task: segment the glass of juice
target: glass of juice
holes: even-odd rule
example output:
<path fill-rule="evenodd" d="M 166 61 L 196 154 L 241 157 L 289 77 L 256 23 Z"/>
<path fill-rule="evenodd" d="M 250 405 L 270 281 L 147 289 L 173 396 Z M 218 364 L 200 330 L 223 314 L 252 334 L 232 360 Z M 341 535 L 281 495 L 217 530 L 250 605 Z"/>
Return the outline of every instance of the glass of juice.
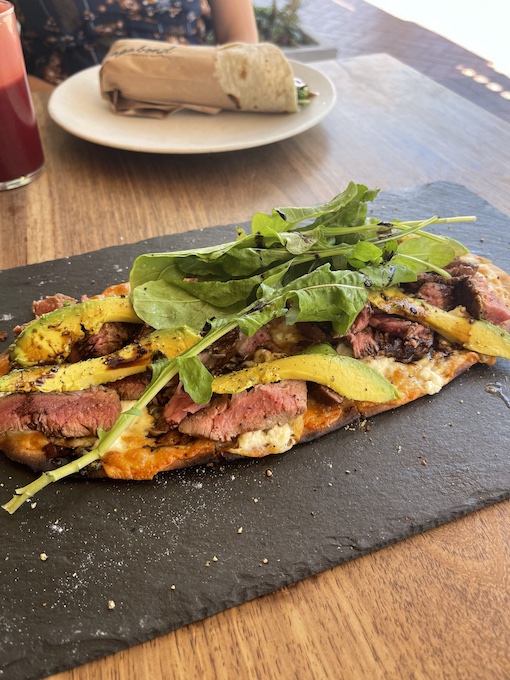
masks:
<path fill-rule="evenodd" d="M 42 172 L 44 165 L 44 157 L 27 78 L 25 65 L 14 8 L 10 2 L 0 0 L 0 190 L 13 189 L 24 185 L 36 179 Z"/>

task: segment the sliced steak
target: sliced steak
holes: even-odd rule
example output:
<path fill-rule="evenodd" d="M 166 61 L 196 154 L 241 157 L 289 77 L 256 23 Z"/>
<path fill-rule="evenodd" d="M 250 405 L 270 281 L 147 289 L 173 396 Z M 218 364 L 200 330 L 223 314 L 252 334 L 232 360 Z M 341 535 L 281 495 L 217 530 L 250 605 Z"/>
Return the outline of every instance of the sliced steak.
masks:
<path fill-rule="evenodd" d="M 478 268 L 477 264 L 460 258 L 456 258 L 446 266 L 443 268 L 454 278 L 464 277 L 466 276 L 470 277 L 477 273 Z"/>
<path fill-rule="evenodd" d="M 495 293 L 490 290 L 487 281 L 481 277 L 475 276 L 473 277 L 460 279 L 455 287 L 455 294 L 456 304 L 465 306 L 469 314 L 476 319 L 482 319 L 497 325 L 502 324 L 510 319 L 510 310 Z"/>
<path fill-rule="evenodd" d="M 371 327 L 383 333 L 404 338 L 410 327 L 414 322 L 398 316 L 391 315 L 381 311 L 376 311 L 370 319 L 369 323 Z"/>
<path fill-rule="evenodd" d="M 93 388 L 88 390 L 65 393 L 14 393 L 0 398 L 0 433 L 35 430 L 47 436 L 69 438 L 82 437 L 91 435 L 96 436 L 99 428 L 109 430 L 115 422 L 121 411 L 120 399 L 115 391 L 102 388 Z"/>
<path fill-rule="evenodd" d="M 200 359 L 211 373 L 216 374 L 236 355 L 240 332 L 236 327 L 218 340 L 200 355 Z"/>
<path fill-rule="evenodd" d="M 444 310 L 448 311 L 454 308 L 454 289 L 452 285 L 442 282 L 435 282 L 431 281 L 423 284 L 419 289 L 416 296 L 424 300 L 428 303 Z"/>
<path fill-rule="evenodd" d="M 112 389 L 117 393 L 120 399 L 128 401 L 137 400 L 142 394 L 149 383 L 151 378 L 151 374 L 148 370 L 142 373 L 126 377 L 110 383 L 105 384 L 105 387 Z"/>
<path fill-rule="evenodd" d="M 349 330 L 350 333 L 356 334 L 364 330 L 368 326 L 370 318 L 373 314 L 373 309 L 371 304 L 367 303 L 360 312 L 354 321 Z"/>
<path fill-rule="evenodd" d="M 208 407 L 184 418 L 179 427 L 180 431 L 187 434 L 223 442 L 228 441 L 245 432 L 257 430 L 266 430 L 277 425 L 283 425 L 307 410 L 307 390 L 305 381 L 287 380 L 279 383 L 260 385 L 229 397 L 223 395 L 215 397 Z"/>
<path fill-rule="evenodd" d="M 437 306 L 441 306 L 435 303 L 440 302 L 439 291 L 442 295 L 449 296 L 447 290 L 451 290 L 452 297 L 455 286 L 461 279 L 473 277 L 476 273 L 479 265 L 460 258 L 457 258 L 443 268 L 450 274 L 451 278 L 445 278 L 441 274 L 434 272 L 426 272 L 418 274 L 417 281 L 402 284 L 403 291 L 413 294 L 418 293 L 421 298 Z M 440 288 L 433 289 L 431 284 L 439 284 Z M 452 299 L 449 309 L 453 309 L 455 305 Z M 436 302 L 429 300 L 429 296 L 434 296 Z M 440 308 L 447 309 L 445 306 Z M 423 295 L 419 294 L 423 291 Z"/>
<path fill-rule="evenodd" d="M 209 405 L 199 404 L 195 403 L 189 395 L 184 391 L 182 383 L 179 383 L 174 395 L 170 399 L 163 410 L 162 417 L 165 422 L 174 426 L 178 425 L 187 415 L 195 413 Z"/>
<path fill-rule="evenodd" d="M 253 336 L 249 337 L 242 333 L 240 333 L 236 349 L 236 355 L 241 358 L 244 359 L 252 356 L 257 349 L 264 348 L 274 351 L 276 347 L 266 326 L 264 326 L 257 330 Z"/>
<path fill-rule="evenodd" d="M 135 324 L 116 322 L 105 322 L 97 334 L 87 336 L 73 347 L 72 351 L 69 357 L 69 362 L 75 362 L 90 358 L 103 356 L 117 351 L 133 340 L 140 330 L 139 325 Z"/>
<path fill-rule="evenodd" d="M 418 274 L 416 281 L 408 282 L 402 284 L 402 289 L 407 293 L 414 294 L 426 283 L 444 283 L 449 280 L 445 279 L 442 275 L 434 272 L 425 272 Z"/>
<path fill-rule="evenodd" d="M 379 350 L 379 346 L 375 338 L 371 328 L 366 328 L 360 332 L 353 334 L 349 333 L 345 337 L 352 349 L 354 357 L 358 359 L 369 356 L 373 356 L 377 354 Z"/>
<path fill-rule="evenodd" d="M 319 323 L 307 322 L 296 322 L 296 328 L 306 341 L 312 344 L 318 344 L 328 342 L 328 335 L 325 330 L 323 325 L 319 325 Z M 273 348 L 269 347 L 267 348 L 271 349 Z"/>
<path fill-rule="evenodd" d="M 35 317 L 39 317 L 46 313 L 71 305 L 77 304 L 77 299 L 74 298 L 61 293 L 56 294 L 51 296 L 47 296 L 43 299 L 32 302 L 32 310 Z"/>
<path fill-rule="evenodd" d="M 382 312 L 376 312 L 370 319 L 370 326 L 374 328 L 374 337 L 379 347 L 379 353 L 395 358 L 404 363 L 415 361 L 424 356 L 432 349 L 434 341 L 434 332 L 421 324 L 399 317 L 386 314 Z"/>
<path fill-rule="evenodd" d="M 315 400 L 326 405 L 338 405 L 345 401 L 345 397 L 326 386 L 316 383 L 311 382 L 308 386 L 309 393 Z"/>
<path fill-rule="evenodd" d="M 372 356 L 378 353 L 379 348 L 375 340 L 372 329 L 369 326 L 370 319 L 373 314 L 373 309 L 369 302 L 360 312 L 349 329 L 349 332 L 343 336 L 337 336 L 347 341 L 353 352 L 354 357 L 358 359 L 368 356 Z"/>

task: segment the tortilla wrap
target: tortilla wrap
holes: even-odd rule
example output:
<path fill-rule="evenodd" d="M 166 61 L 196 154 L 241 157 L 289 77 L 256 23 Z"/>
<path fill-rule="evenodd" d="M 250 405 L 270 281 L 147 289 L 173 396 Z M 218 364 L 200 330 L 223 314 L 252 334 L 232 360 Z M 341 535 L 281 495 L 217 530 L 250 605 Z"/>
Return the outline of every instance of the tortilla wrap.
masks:
<path fill-rule="evenodd" d="M 276 46 L 266 43 L 255 44 L 233 43 L 216 47 L 167 44 L 156 41 L 127 39 L 115 42 L 104 59 L 100 73 L 101 94 L 116 114 L 161 118 L 184 108 L 209 113 L 216 113 L 221 110 L 273 113 L 294 113 L 298 111 L 297 95 L 292 69 L 282 52 Z"/>

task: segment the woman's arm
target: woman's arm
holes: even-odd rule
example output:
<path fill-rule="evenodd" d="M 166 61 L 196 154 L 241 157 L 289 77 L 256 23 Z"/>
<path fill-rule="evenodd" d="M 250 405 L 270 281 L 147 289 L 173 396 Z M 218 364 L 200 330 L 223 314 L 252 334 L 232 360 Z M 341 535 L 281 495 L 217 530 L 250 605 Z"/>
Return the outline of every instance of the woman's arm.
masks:
<path fill-rule="evenodd" d="M 222 44 L 229 42 L 241 42 L 254 43 L 258 42 L 258 35 L 253 7 L 252 0 L 209 0 L 212 12 L 212 16 L 213 28 L 217 43 Z"/>
<path fill-rule="evenodd" d="M 55 86 L 37 77 L 32 75 L 28 75 L 28 82 L 31 92 L 47 91 L 51 91 L 55 89 Z"/>

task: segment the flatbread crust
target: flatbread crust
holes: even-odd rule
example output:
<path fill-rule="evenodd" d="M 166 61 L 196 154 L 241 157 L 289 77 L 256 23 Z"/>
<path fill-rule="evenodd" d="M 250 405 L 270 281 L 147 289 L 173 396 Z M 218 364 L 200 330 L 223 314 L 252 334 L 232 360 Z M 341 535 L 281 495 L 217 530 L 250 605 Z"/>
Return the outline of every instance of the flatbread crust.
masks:
<path fill-rule="evenodd" d="M 476 363 L 495 364 L 496 358 L 452 346 L 448 352 L 437 352 L 431 357 L 427 356 L 408 364 L 386 356 L 367 357 L 361 360 L 379 372 L 397 387 L 400 397 L 392 402 L 377 404 L 344 399 L 327 401 L 314 395 L 313 390 L 309 390 L 306 412 L 287 423 L 262 431 L 247 432 L 228 442 L 217 442 L 206 439 L 170 434 L 166 441 L 157 443 L 150 433 L 155 425 L 154 419 L 146 410 L 119 439 L 115 447 L 104 456 L 100 462 L 88 470 L 89 476 L 106 476 L 118 479 L 151 480 L 157 473 L 210 462 L 226 461 L 241 457 L 257 458 L 286 452 L 298 444 L 310 441 L 350 424 L 402 406 L 423 396 L 436 394 L 447 384 Z M 66 444 L 49 438 L 38 432 L 10 432 L 0 435 L 0 448 L 9 458 L 37 468 L 37 453 L 48 444 Z M 489 284 L 490 289 L 510 307 L 510 275 L 483 258 L 470 254 L 466 259 L 478 265 L 478 271 Z M 94 439 L 84 440 L 74 440 L 74 447 L 93 446 Z M 131 404 L 125 403 L 124 408 L 129 408 Z"/>

